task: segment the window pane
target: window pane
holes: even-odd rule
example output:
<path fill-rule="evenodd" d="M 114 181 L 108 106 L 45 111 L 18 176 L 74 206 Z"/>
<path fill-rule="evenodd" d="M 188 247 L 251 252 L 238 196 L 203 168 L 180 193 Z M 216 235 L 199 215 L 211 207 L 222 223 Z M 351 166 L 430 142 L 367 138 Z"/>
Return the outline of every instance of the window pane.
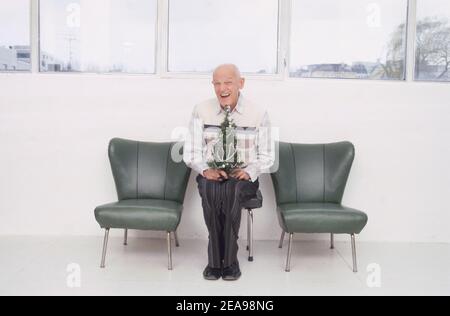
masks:
<path fill-rule="evenodd" d="M 169 0 L 170 11 L 169 24 L 169 58 L 168 63 L 169 71 L 178 72 L 211 72 L 218 64 L 227 63 L 234 63 L 240 67 L 241 71 L 249 73 L 277 73 L 278 5 L 278 0 L 228 0 L 224 1 L 212 0 Z"/>
<path fill-rule="evenodd" d="M 416 42 L 416 51 L 415 76 L 416 80 L 450 81 L 450 73 L 449 69 L 450 65 L 450 0 L 419 0 L 417 4 Z"/>
<path fill-rule="evenodd" d="M 361 78 L 368 79 L 404 79 L 406 34 L 407 0 L 293 0 L 290 63 L 290 76 L 295 77 Z"/>
<path fill-rule="evenodd" d="M 31 69 L 30 62 L 30 13 L 29 0 L 15 0 L 13 1 L 2 1 L 0 11 L 0 71 L 28 71 Z"/>
<path fill-rule="evenodd" d="M 49 71 L 83 72 L 155 73 L 155 47 L 157 0 L 40 0 L 40 70 L 44 72 Z"/>

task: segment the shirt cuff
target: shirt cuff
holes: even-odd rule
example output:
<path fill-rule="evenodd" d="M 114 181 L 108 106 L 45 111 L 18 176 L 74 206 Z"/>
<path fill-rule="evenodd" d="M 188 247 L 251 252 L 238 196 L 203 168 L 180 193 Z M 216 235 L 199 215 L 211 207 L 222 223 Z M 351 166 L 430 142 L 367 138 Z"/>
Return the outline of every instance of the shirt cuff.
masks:
<path fill-rule="evenodd" d="M 247 167 L 243 169 L 250 177 L 250 179 L 253 183 L 254 182 L 257 180 L 258 176 L 257 168 L 254 166 L 247 166 Z"/>

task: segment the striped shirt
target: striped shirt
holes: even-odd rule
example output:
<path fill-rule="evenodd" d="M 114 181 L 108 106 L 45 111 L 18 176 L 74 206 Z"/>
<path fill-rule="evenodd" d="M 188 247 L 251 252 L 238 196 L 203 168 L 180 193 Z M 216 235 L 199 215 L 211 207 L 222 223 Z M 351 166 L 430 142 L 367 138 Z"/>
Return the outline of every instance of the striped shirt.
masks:
<path fill-rule="evenodd" d="M 270 123 L 267 111 L 248 101 L 241 93 L 237 105 L 231 113 L 231 117 L 236 125 L 235 133 L 237 141 L 236 149 L 239 160 L 243 162 L 241 168 L 249 174 L 251 181 L 255 182 L 259 175 L 268 171 L 273 164 L 275 159 L 275 145 L 271 135 Z M 220 133 L 220 126 L 225 117 L 225 112 L 220 105 L 218 99 L 211 99 L 195 106 L 189 125 L 189 132 L 185 141 L 183 157 L 184 162 L 190 167 L 201 174 L 208 169 L 208 161 L 213 160 L 214 146 L 218 141 Z"/>

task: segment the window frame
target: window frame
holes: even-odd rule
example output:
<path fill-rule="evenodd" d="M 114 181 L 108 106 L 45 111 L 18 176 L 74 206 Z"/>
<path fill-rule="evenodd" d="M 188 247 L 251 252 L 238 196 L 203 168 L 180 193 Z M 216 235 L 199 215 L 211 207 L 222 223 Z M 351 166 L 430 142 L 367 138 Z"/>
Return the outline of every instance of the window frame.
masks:
<path fill-rule="evenodd" d="M 29 31 L 28 38 L 29 36 L 30 56 L 30 65 L 29 69 L 25 70 L 0 70 L 0 75 L 3 74 L 30 74 L 34 72 L 33 69 L 34 65 L 33 50 L 33 38 L 34 40 L 33 31 L 33 26 L 32 22 L 33 16 L 33 0 L 28 0 L 29 3 L 28 8 L 28 15 L 29 23 L 28 27 Z"/>
<path fill-rule="evenodd" d="M 289 72 L 291 63 L 291 46 L 289 41 L 289 54 L 287 70 L 287 80 L 291 80 L 295 81 L 302 80 L 332 80 L 364 82 L 408 82 L 410 78 L 408 72 L 409 72 L 408 59 L 410 52 L 411 44 L 409 40 L 410 34 L 410 30 L 411 12 L 415 13 L 416 1 L 418 0 L 406 0 L 406 8 L 404 8 L 406 11 L 406 21 L 404 44 L 404 68 L 403 75 L 401 79 L 395 79 L 391 78 L 387 79 L 356 78 L 324 77 L 296 77 L 290 76 Z M 289 20 L 292 21 L 292 1 L 296 0 L 289 0 L 290 4 L 290 15 Z M 289 23 L 289 40 L 291 39 L 292 33 L 292 23 Z"/>
<path fill-rule="evenodd" d="M 152 73 L 119 72 L 87 71 L 66 71 L 62 72 L 54 71 L 41 71 L 41 53 L 40 28 L 41 24 L 40 3 L 41 0 L 35 0 L 36 5 L 35 9 L 36 13 L 35 17 L 37 21 L 37 30 L 38 34 L 37 37 L 38 41 L 37 48 L 37 68 L 36 72 L 40 74 L 51 74 L 66 75 L 70 74 L 75 75 L 87 75 L 94 74 L 92 75 L 125 76 L 150 76 L 154 77 L 158 75 L 158 54 L 159 32 L 159 28 L 160 4 L 161 0 L 156 0 L 156 11 L 155 30 L 154 57 L 154 69 Z"/>
<path fill-rule="evenodd" d="M 411 73 L 411 77 L 408 79 L 412 82 L 421 83 L 444 84 L 449 84 L 450 80 L 439 80 L 431 79 L 433 80 L 419 79 L 416 78 L 416 66 L 415 68 L 416 61 L 417 41 L 416 34 L 418 17 L 417 13 L 418 5 L 418 1 L 422 0 L 409 0 L 412 1 L 414 6 L 413 11 L 414 9 L 414 14 L 412 22 L 409 26 L 411 29 L 411 34 L 413 34 L 412 39 L 412 49 L 409 57 L 411 58 L 411 64 L 409 69 Z M 450 21 L 450 15 L 449 18 Z"/>
<path fill-rule="evenodd" d="M 291 0 L 277 0 L 278 4 L 277 21 L 277 46 L 276 50 L 277 54 L 276 61 L 276 72 L 271 74 L 242 73 L 244 77 L 251 79 L 268 80 L 281 80 L 285 79 L 284 76 L 285 69 L 284 65 L 284 61 L 286 57 L 286 47 L 282 45 L 284 44 L 283 38 L 287 33 L 282 32 L 283 26 L 283 21 L 286 22 L 283 15 L 287 5 L 289 4 Z M 169 40 L 169 30 L 170 0 L 159 0 L 165 3 L 165 8 L 162 13 L 164 17 L 165 24 L 161 26 L 164 28 L 163 38 L 164 42 L 163 52 L 164 62 L 164 66 L 161 72 L 161 78 L 167 78 L 196 79 L 198 78 L 203 79 L 210 79 L 212 73 L 208 72 L 185 72 L 169 71 L 168 68 Z"/>
<path fill-rule="evenodd" d="M 293 0 L 278 0 L 278 8 L 277 73 L 273 74 L 258 74 L 244 73 L 245 78 L 253 80 L 261 80 L 293 82 L 308 80 L 334 81 L 365 82 L 385 84 L 398 83 L 448 84 L 449 81 L 415 80 L 415 68 L 417 5 L 417 0 L 407 0 L 406 37 L 405 47 L 406 55 L 404 80 L 390 79 L 382 80 L 368 79 L 326 78 L 290 77 L 289 73 L 290 65 L 290 43 L 292 27 L 291 22 L 292 17 L 291 10 Z M 120 77 L 133 76 L 157 79 L 210 79 L 211 74 L 194 72 L 190 73 L 182 73 L 168 72 L 168 56 L 169 0 L 157 0 L 157 7 L 155 47 L 155 73 L 149 74 L 125 73 L 68 72 L 40 72 L 40 14 L 39 9 L 41 0 L 30 0 L 30 6 L 30 38 L 31 52 L 30 69 L 22 71 L 1 71 L 0 75 L 16 74 L 36 74 L 49 76 L 54 75 L 95 76 L 102 75 Z"/>

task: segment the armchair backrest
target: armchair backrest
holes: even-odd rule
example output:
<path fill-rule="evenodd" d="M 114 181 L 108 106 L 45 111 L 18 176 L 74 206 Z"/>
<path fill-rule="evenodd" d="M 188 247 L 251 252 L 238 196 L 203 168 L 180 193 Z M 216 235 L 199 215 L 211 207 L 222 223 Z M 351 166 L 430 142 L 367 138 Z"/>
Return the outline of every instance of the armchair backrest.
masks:
<path fill-rule="evenodd" d="M 348 177 L 354 158 L 355 151 L 352 143 L 348 142 L 341 142 L 326 144 L 300 144 L 279 142 L 279 159 L 278 170 L 271 175 L 274 186 L 277 203 L 277 205 L 288 203 L 312 203 L 316 202 L 323 203 L 341 203 Z"/>
<path fill-rule="evenodd" d="M 117 138 L 110 140 L 108 153 L 119 200 L 134 199 L 155 199 L 170 200 L 183 203 L 188 181 L 190 174 L 190 170 L 183 161 L 177 162 L 173 161 L 171 157 L 171 153 L 173 146 L 177 143 L 171 142 L 162 143 L 150 142 L 142 142 Z"/>

